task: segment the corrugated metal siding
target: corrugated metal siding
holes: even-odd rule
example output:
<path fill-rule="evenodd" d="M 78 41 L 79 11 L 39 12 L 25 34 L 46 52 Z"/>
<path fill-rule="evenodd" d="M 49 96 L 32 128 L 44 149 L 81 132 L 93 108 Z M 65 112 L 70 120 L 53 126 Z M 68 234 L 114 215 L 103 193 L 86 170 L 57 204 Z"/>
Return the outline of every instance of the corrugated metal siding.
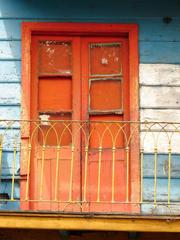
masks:
<path fill-rule="evenodd" d="M 142 1 L 110 1 L 106 0 L 100 1 L 62 1 L 58 0 L 54 1 L 46 1 L 0 0 L 0 100 L 0 118 L 18 119 L 20 116 L 20 108 L 21 94 L 20 90 L 21 74 L 21 21 L 62 21 L 67 22 L 71 21 L 84 22 L 98 22 L 139 23 L 140 72 L 140 112 L 141 120 L 152 120 L 177 121 L 180 116 L 180 65 L 180 6 L 177 1 Z M 3 159 L 4 165 L 4 175 L 6 180 L 3 181 L 3 188 L 0 189 L 1 193 L 10 191 L 10 185 L 11 168 L 10 164 L 12 152 L 7 149 Z M 151 168 L 153 163 L 151 154 L 147 154 L 145 160 L 145 188 L 143 189 L 149 189 L 145 193 L 145 198 L 149 198 L 150 189 L 146 187 L 153 184 L 153 175 L 146 170 Z M 179 183 L 179 174 L 176 172 L 176 177 L 173 183 L 174 187 L 172 191 L 175 199 Z M 158 179 L 159 188 L 163 197 L 163 186 L 167 180 L 167 176 L 163 176 Z M 161 20 L 166 16 L 170 16 L 174 19 L 168 25 Z M 167 155 L 163 154 L 158 157 L 160 166 L 165 160 Z M 17 182 L 16 187 L 16 197 L 19 198 L 19 186 Z M 178 161 L 179 155 L 175 156 L 174 164 L 178 166 Z M 150 207 L 143 206 L 143 211 L 152 211 Z M 7 207 L 18 207 L 13 205 L 10 206 L 2 204 L 2 208 Z M 17 128 L 11 131 L 19 131 Z M 167 95 L 171 96 L 167 100 Z"/>

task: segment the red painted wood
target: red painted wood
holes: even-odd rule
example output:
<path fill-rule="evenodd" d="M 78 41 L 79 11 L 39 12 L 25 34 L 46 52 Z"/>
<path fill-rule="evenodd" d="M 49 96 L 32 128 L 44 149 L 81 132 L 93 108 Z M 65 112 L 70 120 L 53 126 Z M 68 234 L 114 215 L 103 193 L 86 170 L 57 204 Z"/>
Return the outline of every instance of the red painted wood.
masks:
<path fill-rule="evenodd" d="M 52 23 L 23 23 L 23 48 L 30 49 L 31 44 L 33 52 L 31 56 L 32 66 L 30 63 L 30 51 L 23 51 L 23 103 L 23 119 L 37 119 L 38 115 L 38 103 L 40 102 L 40 110 L 47 109 L 54 111 L 57 108 L 62 107 L 64 111 L 72 109 L 72 119 L 93 120 L 132 120 L 136 121 L 139 119 L 138 108 L 138 52 L 137 25 L 133 24 L 98 24 Z M 91 42 L 95 43 L 119 41 L 122 45 L 119 56 L 122 61 L 123 77 L 126 81 L 121 84 L 122 95 L 117 95 L 117 88 L 112 87 L 118 83 L 110 83 L 110 88 L 114 92 L 116 97 L 110 101 L 109 109 L 121 107 L 116 103 L 122 102 L 123 114 L 116 116 L 112 114 L 105 116 L 95 116 L 88 113 L 88 103 L 89 99 L 88 95 L 89 63 L 90 59 L 87 44 Z M 40 57 L 45 59 L 45 63 L 40 65 L 39 71 L 37 71 L 38 62 L 38 57 L 37 40 L 45 40 L 57 41 L 61 40 L 73 42 L 72 49 L 72 63 L 67 56 L 62 66 L 63 72 L 56 74 L 56 69 L 60 67 L 59 63 L 55 64 L 55 68 L 47 67 L 48 56 L 44 52 Z M 138 135 L 136 141 L 132 144 L 130 155 L 132 160 L 129 171 L 130 174 L 129 183 L 132 187 L 130 190 L 130 199 L 136 202 L 139 198 L 139 154 L 137 151 L 139 144 Z M 81 146 L 84 146 L 84 139 L 78 135 L 76 142 L 75 148 L 80 150 L 75 152 L 75 165 L 73 182 L 73 200 L 78 200 L 82 198 L 81 193 L 82 185 L 80 172 L 82 169 L 82 180 L 84 171 L 83 167 L 80 171 L 80 166 L 84 167 L 84 163 L 80 161 Z M 41 166 L 38 156 L 42 154 L 42 149 L 38 143 L 38 137 L 32 143 L 37 147 L 36 151 L 32 153 L 31 173 L 30 198 L 33 199 L 37 198 L 39 189 L 37 174 L 38 170 Z M 46 154 L 47 162 L 46 160 L 45 176 L 50 176 L 45 182 L 47 187 L 44 189 L 45 197 L 52 200 L 54 194 L 53 190 L 55 169 L 55 153 L 52 148 L 51 151 L 47 150 Z M 43 88 L 49 90 L 49 86 L 51 86 L 51 90 L 54 94 L 55 90 L 54 84 L 48 86 L 48 81 L 56 82 L 61 74 L 70 81 L 72 81 L 71 87 L 64 81 L 61 86 L 66 89 L 62 95 L 55 95 L 55 99 L 51 98 L 52 94 L 49 94 L 49 100 L 40 95 L 40 99 L 38 99 L 38 87 L 37 79 L 44 82 Z M 101 205 L 97 204 L 92 204 L 87 209 L 84 205 L 86 211 L 123 211 L 127 212 L 134 211 L 138 211 L 138 207 L 135 208 L 130 206 L 106 204 Z M 103 175 L 101 180 L 106 187 L 110 190 L 110 171 L 107 170 L 112 168 L 110 158 L 111 152 L 107 150 L 101 155 L 103 159 L 108 161 L 103 161 L 102 168 Z M 120 175 L 118 171 L 115 172 L 115 182 L 116 186 L 122 186 L 120 191 L 115 190 L 115 200 L 124 201 L 125 195 L 125 187 L 124 180 L 126 176 L 125 170 L 123 170 Z M 97 166 L 97 152 L 89 152 L 89 161 L 94 160 L 89 169 L 91 173 L 88 185 L 97 189 L 97 174 L 94 170 Z M 98 108 L 104 108 L 102 99 L 98 95 L 98 88 L 92 87 L 91 92 L 95 102 L 91 102 L 91 106 L 95 111 Z M 29 205 L 31 209 L 47 209 L 64 210 L 64 204 L 33 204 Z M 63 188 L 69 177 L 68 174 L 59 180 L 61 186 L 62 192 L 58 193 L 62 200 L 67 201 L 68 196 L 67 189 Z M 118 150 L 116 154 L 117 161 L 116 165 L 116 169 L 125 169 L 124 152 Z M 92 53 L 96 55 L 92 73 L 103 71 L 102 63 L 98 65 L 98 59 L 102 58 L 102 51 L 96 52 Z M 108 59 L 111 73 L 117 73 L 118 69 L 118 64 L 112 62 Z M 70 159 L 70 148 L 66 147 L 62 153 L 65 159 Z M 109 200 L 111 194 L 108 189 L 106 194 L 101 192 L 100 197 L 104 200 Z M 64 160 L 61 163 L 61 169 L 70 169 L 70 162 Z M 91 201 L 97 197 L 97 192 L 90 192 L 88 189 L 88 196 Z M 21 198 L 23 199 L 25 195 L 25 182 L 21 183 Z M 118 147 L 124 146 L 124 140 L 122 136 L 119 136 L 118 143 Z M 62 98 L 66 98 L 65 105 L 56 105 Z M 97 147 L 96 139 L 92 137 L 90 145 Z M 104 143 L 107 147 L 111 144 L 108 137 L 105 137 Z M 28 129 L 22 133 L 22 138 L 29 135 Z M 78 207 L 71 207 L 66 210 L 79 211 Z M 71 105 L 69 93 L 72 89 L 72 105 Z M 95 37 L 91 38 L 79 37 L 82 36 L 94 35 Z M 110 54 L 115 51 L 118 56 L 118 51 L 114 49 L 109 52 Z M 21 205 L 23 209 L 28 208 L 28 205 Z M 108 86 L 103 97 L 108 94 Z M 73 126 L 72 131 L 76 131 L 77 127 Z M 56 115 L 54 119 L 64 117 Z M 110 73 L 106 67 L 105 74 Z M 72 67 L 72 77 L 69 68 Z M 126 128 L 127 134 L 131 128 Z M 31 36 L 41 34 L 45 36 Z M 61 46 L 59 51 L 64 51 Z M 55 54 L 54 59 L 59 55 Z M 116 65 L 114 69 L 110 67 Z M 69 120 L 71 115 L 67 115 Z M 64 37 L 59 37 L 63 35 L 67 35 Z M 29 106 L 31 101 L 31 109 Z M 116 131 L 115 127 L 112 131 Z M 84 154 L 81 158 L 84 159 Z M 98 37 L 101 35 L 105 37 Z"/>
<path fill-rule="evenodd" d="M 78 45 L 79 43 L 78 38 L 62 37 L 51 37 L 47 36 L 39 37 L 34 36 L 32 39 L 32 68 L 31 91 L 31 119 L 39 119 L 39 115 L 45 114 L 49 116 L 48 120 L 68 120 L 72 120 L 80 118 L 80 110 L 74 106 L 79 106 L 79 91 L 76 85 L 80 81 L 79 74 L 79 66 L 72 56 L 73 55 L 78 57 L 80 51 Z M 73 144 L 71 135 L 76 131 L 77 126 L 70 125 L 69 131 L 64 132 L 63 137 L 58 141 L 56 134 L 60 135 L 64 129 L 64 125 L 60 122 L 55 125 L 53 129 L 49 132 L 50 126 L 45 124 L 40 126 L 41 130 L 37 129 L 32 140 L 32 148 L 30 180 L 30 200 L 40 200 L 31 204 L 30 207 L 37 210 L 56 210 L 63 211 L 66 204 L 62 204 L 52 203 L 55 199 L 55 192 L 57 147 L 58 143 L 62 146 L 66 146 L 66 151 L 61 148 L 59 164 L 58 183 L 57 190 L 62 189 L 56 195 L 56 201 L 68 202 L 69 198 L 71 163 L 71 144 Z M 72 78 L 64 78 L 64 72 L 63 76 L 55 77 L 52 75 L 55 73 L 59 74 L 59 72 L 53 72 L 52 74 L 45 78 L 41 76 L 41 68 L 39 71 L 39 61 L 43 62 L 43 61 L 47 62 L 47 58 L 45 55 L 45 59 L 40 59 L 42 56 L 38 54 L 39 52 L 39 41 L 45 40 L 50 41 L 57 41 L 66 42 L 68 41 L 72 43 L 72 53 L 70 54 L 72 61 L 72 68 L 73 74 Z M 74 156 L 73 179 L 72 197 L 71 201 L 78 201 L 80 197 L 80 151 L 76 151 L 80 148 L 80 139 L 78 136 L 74 145 L 75 149 Z M 66 210 L 73 211 L 73 210 L 80 211 L 73 205 L 69 205 Z M 42 149 L 42 145 L 46 145 L 44 162 L 43 164 Z M 35 126 L 31 128 L 31 134 L 32 136 Z M 46 62 L 43 66 L 45 73 L 46 71 Z M 49 133 L 47 138 L 43 137 L 48 131 Z M 61 49 L 58 49 L 60 55 L 62 53 Z M 63 174 L 62 169 L 67 172 Z M 42 167 L 43 169 L 43 178 L 42 175 Z M 50 49 L 46 49 L 47 53 Z M 59 114 L 55 113 L 58 111 L 60 112 Z M 52 148 L 50 152 L 48 148 Z M 47 68 L 49 71 L 49 66 Z"/>
<path fill-rule="evenodd" d="M 84 85 L 82 92 L 84 102 L 82 103 L 83 107 L 83 111 L 82 114 L 83 120 L 104 121 L 123 121 L 129 119 L 129 90 L 128 86 L 129 78 L 127 72 L 129 71 L 127 62 L 128 56 L 128 40 L 125 38 L 115 38 L 97 37 L 95 38 L 87 38 L 83 39 L 82 43 L 83 61 L 84 63 L 82 67 L 82 81 Z M 110 133 L 105 135 L 102 142 L 98 139 L 96 132 L 98 132 L 102 135 L 108 124 L 99 123 L 95 128 L 94 134 L 91 138 L 90 143 L 91 148 L 89 154 L 89 164 L 87 184 L 87 201 L 92 203 L 85 205 L 86 210 L 94 212 L 97 211 L 103 212 L 116 211 L 122 211 L 120 212 L 128 211 L 128 207 L 121 205 L 122 206 L 111 204 L 112 198 L 112 150 L 113 140 L 112 140 L 119 128 L 115 123 L 110 128 L 109 126 Z M 118 202 L 126 202 L 126 169 L 125 154 L 121 154 L 126 147 L 124 137 L 124 133 L 121 131 L 118 137 L 115 147 L 120 149 L 116 150 L 115 161 L 115 171 L 114 200 Z M 91 87 L 89 79 L 98 79 L 98 77 L 93 74 L 99 75 L 107 75 L 100 79 L 108 79 L 108 74 L 110 79 L 111 79 L 111 75 L 120 73 L 122 76 L 119 82 L 121 85 L 121 89 L 117 87 L 118 80 L 98 80 L 91 81 Z M 99 153 L 98 151 L 100 146 L 105 149 L 102 153 L 100 183 L 99 203 L 95 203 L 98 198 L 98 179 L 99 157 Z M 89 90 L 90 88 L 90 97 L 93 101 L 90 100 L 90 107 L 97 108 L 101 110 L 107 110 L 106 115 L 100 114 L 95 117 L 89 110 L 88 104 Z M 93 44 L 107 44 L 107 49 L 96 49 L 92 55 L 90 45 Z M 114 109 L 122 109 L 122 115 L 116 115 L 116 110 L 112 113 L 109 111 Z M 120 45 L 119 50 L 109 45 L 114 43 Z M 96 66 L 91 66 L 91 56 L 96 64 Z M 99 85 L 101 84 L 100 88 L 94 87 L 93 84 Z M 126 133 L 128 138 L 128 127 Z M 107 160 L 109 155 L 111 160 Z M 104 60 L 105 64 L 103 64 L 102 60 Z"/>

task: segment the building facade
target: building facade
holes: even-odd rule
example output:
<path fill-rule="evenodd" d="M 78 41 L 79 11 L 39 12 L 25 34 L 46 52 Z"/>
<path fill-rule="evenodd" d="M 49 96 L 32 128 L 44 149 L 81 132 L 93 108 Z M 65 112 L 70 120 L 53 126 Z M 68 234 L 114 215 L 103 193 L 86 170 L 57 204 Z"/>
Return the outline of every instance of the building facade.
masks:
<path fill-rule="evenodd" d="M 179 94 L 180 60 L 180 33 L 180 3 L 176 1 L 161 1 L 157 2 L 133 1 L 71 1 L 67 2 L 59 1 L 26 1 L 0 0 L 0 157 L 0 195 L 1 223 L 2 233 L 12 238 L 14 233 L 17 237 L 19 232 L 15 230 L 8 232 L 6 228 L 45 229 L 36 231 L 21 230 L 20 235 L 27 231 L 30 240 L 41 236 L 47 237 L 46 232 L 54 234 L 54 239 L 63 238 L 80 238 L 99 237 L 143 239 L 160 236 L 142 232 L 179 232 L 180 193 L 179 189 L 180 173 L 179 165 L 180 155 L 180 120 Z M 110 231 L 102 234 L 82 232 L 87 230 L 96 231 Z M 168 239 L 175 235 L 165 235 Z M 111 231 L 119 231 L 116 235 Z M 80 231 L 75 233 L 71 230 Z"/>

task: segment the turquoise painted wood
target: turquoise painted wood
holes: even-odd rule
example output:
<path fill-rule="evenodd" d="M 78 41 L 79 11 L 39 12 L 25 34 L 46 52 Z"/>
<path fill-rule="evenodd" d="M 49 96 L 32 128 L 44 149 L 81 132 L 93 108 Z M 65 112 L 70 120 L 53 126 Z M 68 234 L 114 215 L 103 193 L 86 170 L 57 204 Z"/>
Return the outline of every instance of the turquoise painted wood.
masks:
<path fill-rule="evenodd" d="M 0 209 L 3 210 L 19 210 L 20 208 L 20 202 L 17 200 L 13 202 L 2 202 L 0 205 Z"/>
<path fill-rule="evenodd" d="M 7 193 L 10 199 L 11 196 L 11 194 L 12 180 L 10 178 L 8 179 L 9 178 L 5 179 L 5 177 L 2 181 L 1 190 L 0 188 L 0 193 Z M 18 199 L 20 198 L 19 185 L 19 180 L 17 180 L 19 179 L 15 180 L 14 197 L 14 199 Z"/>
<path fill-rule="evenodd" d="M 12 151 L 14 147 L 14 143 L 16 142 L 19 143 L 20 141 L 20 132 L 19 128 L 15 129 L 16 128 L 6 130 L 6 128 L 2 129 L 1 127 L 0 131 L 0 135 L 1 134 L 4 136 L 2 146 L 4 151 L 9 150 L 7 151 Z M 16 145 L 19 147 L 21 147 L 18 144 Z"/>
<path fill-rule="evenodd" d="M 145 204 L 146 203 L 141 204 L 141 214 L 148 215 L 152 215 L 150 216 L 155 215 L 179 215 L 180 209 L 180 205 L 178 204 L 173 203 L 173 204 L 169 206 L 163 202 L 161 202 L 163 203 L 155 206 L 152 202 L 151 204 L 150 202 Z"/>
<path fill-rule="evenodd" d="M 140 45 L 140 62 L 143 63 L 164 63 L 179 64 L 180 62 L 180 42 L 141 42 Z"/>
<path fill-rule="evenodd" d="M 147 42 L 152 41 L 166 41 L 164 42 L 180 41 L 180 33 L 179 35 L 180 27 L 180 20 L 176 16 L 170 24 L 165 24 L 160 17 L 158 18 L 126 18 L 122 18 L 120 14 L 116 21 L 112 19 L 108 19 L 108 22 L 131 23 L 133 22 L 139 24 L 139 40 Z M 23 20 L 10 19 L 8 20 L 2 20 L 0 17 L 0 40 L 21 40 L 21 24 Z M 69 20 L 63 19 L 59 14 L 59 18 L 55 20 L 50 19 L 48 20 L 44 19 L 43 21 L 60 22 L 64 22 Z M 72 18 L 70 19 L 74 22 L 78 22 L 83 21 L 77 17 L 78 18 Z M 38 16 L 34 16 L 30 21 L 42 21 L 36 18 Z M 95 22 L 106 22 L 106 21 L 102 19 L 102 20 L 97 18 Z M 86 18 L 84 18 L 84 22 L 90 22 L 93 20 Z"/>
<path fill-rule="evenodd" d="M 8 60 L 19 59 L 21 58 L 21 45 L 20 41 L 0 41 L 0 59 Z"/>
<path fill-rule="evenodd" d="M 157 177 L 162 178 L 167 178 L 168 176 L 168 154 L 158 154 L 157 161 Z M 145 154 L 144 157 L 144 167 L 143 176 L 146 178 L 153 178 L 154 176 L 154 154 Z M 171 177 L 174 178 L 180 178 L 180 155 L 178 154 L 172 154 L 171 157 Z"/>
<path fill-rule="evenodd" d="M 167 202 L 168 198 L 168 179 L 166 178 L 158 178 L 157 181 L 157 201 L 162 201 Z M 153 201 L 154 199 L 154 179 L 152 178 L 144 178 L 144 183 L 143 181 L 144 187 L 144 196 L 143 200 L 146 201 Z M 178 178 L 172 178 L 171 181 L 171 201 L 180 201 L 180 179 Z"/>
<path fill-rule="evenodd" d="M 10 201 L 11 196 L 12 180 L 7 178 L 8 179 L 3 179 L 1 182 L 0 195 L 1 197 L 1 193 L 4 198 L 6 196 L 8 198 L 7 201 L 2 201 L 0 199 L 0 210 L 18 210 L 19 208 L 19 201 L 20 197 L 19 186 L 19 180 L 17 180 L 15 181 L 14 192 L 14 200 L 16 201 L 12 202 L 8 201 L 9 199 Z M 5 194 L 7 195 L 4 195 Z"/>
<path fill-rule="evenodd" d="M 1 12 L 1 17 L 8 18 L 59 18 L 60 16 L 66 18 L 70 18 L 77 17 L 82 19 L 86 17 L 97 18 L 103 18 L 108 19 L 109 17 L 116 18 L 120 16 L 125 18 L 140 17 L 152 17 L 175 16 L 179 16 L 180 8 L 178 1 L 172 0 L 171 3 L 167 0 L 161 1 L 154 1 L 156 0 L 148 1 L 143 1 L 139 0 L 133 1 L 134 0 L 122 1 L 112 1 L 110 5 L 109 0 L 90 1 L 92 0 L 82 1 L 75 1 L 71 0 L 67 1 L 57 0 L 52 1 L 48 0 L 43 1 L 39 0 L 26 1 L 20 0 L 12 1 L 14 0 L 0 0 Z"/>
<path fill-rule="evenodd" d="M 3 104 L 0 108 L 0 119 L 14 119 L 12 120 L 20 119 L 20 107 L 18 106 L 3 106 Z"/>
<path fill-rule="evenodd" d="M 21 90 L 20 92 L 21 87 L 19 83 L 7 84 L 9 83 L 3 83 L 5 84 L 0 84 L 0 93 L 1 91 L 0 98 L 0 104 L 3 105 L 20 104 L 20 100 L 21 96 L 20 97 L 21 92 Z"/>
<path fill-rule="evenodd" d="M 16 82 L 20 82 L 21 80 L 21 62 L 17 61 L 2 61 L 0 60 L 1 61 L 0 64 L 0 85 L 1 83 Z"/>
<path fill-rule="evenodd" d="M 13 154 L 14 155 L 13 151 L 9 151 L 11 150 L 7 151 L 3 151 L 2 158 L 2 174 L 1 178 L 5 178 L 9 176 L 10 178 L 13 174 L 13 173 L 17 175 L 18 176 L 20 172 L 20 160 L 19 162 L 20 157 L 20 153 L 19 150 L 16 154 L 16 161 L 15 163 L 16 167 L 14 172 L 13 160 L 14 162 L 14 158 Z"/>

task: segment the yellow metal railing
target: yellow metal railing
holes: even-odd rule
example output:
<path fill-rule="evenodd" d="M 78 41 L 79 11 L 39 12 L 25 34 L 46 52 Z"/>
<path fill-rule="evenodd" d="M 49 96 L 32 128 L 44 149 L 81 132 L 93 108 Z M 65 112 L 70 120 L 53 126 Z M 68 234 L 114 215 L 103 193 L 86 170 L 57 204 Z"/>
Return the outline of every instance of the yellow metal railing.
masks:
<path fill-rule="evenodd" d="M 8 209 L 8 204 L 17 202 L 20 209 L 25 210 L 72 211 L 117 213 L 118 212 L 134 213 L 152 212 L 153 208 L 153 214 L 160 211 L 166 213 L 168 208 L 172 213 L 180 211 L 180 193 L 178 185 L 180 178 L 180 123 L 172 122 L 135 122 L 129 121 L 125 122 L 105 121 L 85 121 L 57 120 L 45 121 L 46 120 L 33 121 L 6 120 L 0 120 L 0 206 L 6 204 Z M 134 187 L 134 182 L 137 182 L 136 189 Z"/>

